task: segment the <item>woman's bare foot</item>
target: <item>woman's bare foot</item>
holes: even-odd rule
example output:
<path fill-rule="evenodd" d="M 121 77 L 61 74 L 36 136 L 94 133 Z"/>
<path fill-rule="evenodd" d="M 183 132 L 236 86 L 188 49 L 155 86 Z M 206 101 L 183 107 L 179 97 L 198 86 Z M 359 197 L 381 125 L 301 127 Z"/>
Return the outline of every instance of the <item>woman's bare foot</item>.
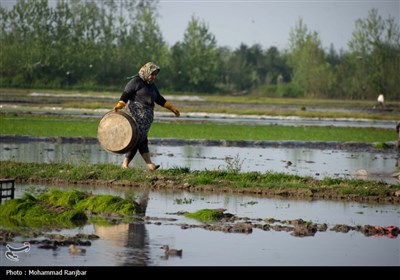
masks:
<path fill-rule="evenodd" d="M 125 158 L 121 166 L 123 169 L 127 169 L 130 161 L 126 158 Z"/>
<path fill-rule="evenodd" d="M 161 166 L 159 165 L 151 164 L 147 164 L 147 170 L 149 171 L 153 171 L 159 168 Z"/>

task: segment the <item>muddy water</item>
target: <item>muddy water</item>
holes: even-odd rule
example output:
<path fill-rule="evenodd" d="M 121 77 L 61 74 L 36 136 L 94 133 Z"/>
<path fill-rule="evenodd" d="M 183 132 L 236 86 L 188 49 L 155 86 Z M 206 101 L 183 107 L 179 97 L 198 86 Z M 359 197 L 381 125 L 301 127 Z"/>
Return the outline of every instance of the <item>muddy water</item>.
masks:
<path fill-rule="evenodd" d="M 399 154 L 394 151 L 362 149 L 355 148 L 345 149 L 337 149 L 335 145 L 304 145 L 296 143 L 279 143 L 271 145 L 247 144 L 242 146 L 206 145 L 199 143 L 177 143 L 170 140 L 152 139 L 150 147 L 154 163 L 160 164 L 162 168 L 186 167 L 195 170 L 235 169 L 244 172 L 265 172 L 269 171 L 304 176 L 309 176 L 319 179 L 327 177 L 336 178 L 362 178 L 374 180 L 381 180 L 393 184 L 399 183 L 399 179 L 390 176 L 395 173 L 399 158 Z M 57 143 L 46 141 L 8 141 L 0 141 L 0 160 L 11 160 L 15 161 L 49 163 L 53 162 L 76 163 L 110 163 L 118 165 L 122 162 L 123 156 L 109 153 L 103 150 L 95 140 L 90 143 Z M 130 166 L 144 166 L 143 160 L 137 155 Z"/>
<path fill-rule="evenodd" d="M 341 233 L 331 230 L 334 225 L 343 224 L 351 226 L 378 225 L 383 226 L 400 225 L 400 207 L 396 205 L 378 205 L 352 202 L 308 201 L 262 198 L 257 196 L 176 192 L 158 192 L 148 193 L 149 202 L 145 213 L 150 218 L 146 223 L 133 222 L 111 226 L 94 225 L 90 224 L 73 230 L 64 230 L 58 233 L 70 234 L 83 233 L 95 233 L 101 237 L 90 245 L 86 247 L 86 253 L 82 255 L 71 255 L 66 247 L 59 247 L 54 250 L 39 249 L 36 245 L 32 245 L 29 253 L 19 253 L 19 262 L 13 262 L 5 258 L 5 247 L 0 245 L 0 266 L 163 266 L 400 266 L 400 238 L 389 238 L 389 236 L 366 236 L 356 231 Z M 253 223 L 263 223 L 262 219 L 271 218 L 282 220 L 301 219 L 315 223 L 326 223 L 329 229 L 324 232 L 317 232 L 314 236 L 296 237 L 285 231 L 255 229 L 250 233 L 228 233 L 192 227 L 185 229 L 181 225 L 199 225 L 200 223 L 177 214 L 180 211 L 194 211 L 205 208 L 225 208 L 227 213 L 246 218 Z M 142 191 L 129 189 L 80 186 L 57 187 L 63 189 L 79 188 L 97 193 L 107 193 L 123 197 L 134 194 L 143 195 Z M 161 246 L 165 244 L 184 251 L 182 257 L 170 256 L 166 258 Z M 21 195 L 27 188 L 44 186 L 32 185 L 17 186 L 17 196 Z M 23 240 L 16 240 L 10 245 L 17 247 L 22 246 Z"/>

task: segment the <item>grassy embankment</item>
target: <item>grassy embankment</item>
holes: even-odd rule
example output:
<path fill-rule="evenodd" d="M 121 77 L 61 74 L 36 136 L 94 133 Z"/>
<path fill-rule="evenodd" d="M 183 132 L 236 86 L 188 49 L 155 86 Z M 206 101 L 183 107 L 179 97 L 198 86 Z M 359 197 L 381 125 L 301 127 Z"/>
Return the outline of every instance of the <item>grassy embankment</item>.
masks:
<path fill-rule="evenodd" d="M 187 168 L 176 168 L 146 172 L 138 168 L 122 169 L 118 166 L 110 164 L 78 165 L 58 163 L 47 164 L 41 163 L 22 163 L 7 161 L 0 161 L 0 177 L 14 178 L 18 181 L 25 182 L 26 181 L 57 184 L 99 184 L 113 186 L 121 185 L 131 187 L 149 187 L 157 189 L 191 190 L 195 191 L 204 190 L 218 192 L 251 193 L 267 195 L 277 195 L 307 198 L 368 200 L 400 203 L 400 198 L 393 194 L 400 189 L 400 184 L 393 186 L 383 182 L 373 181 L 338 179 L 326 178 L 322 180 L 299 176 L 268 172 L 264 173 L 252 172 L 240 173 L 234 169 L 206 171 L 192 171 Z"/>

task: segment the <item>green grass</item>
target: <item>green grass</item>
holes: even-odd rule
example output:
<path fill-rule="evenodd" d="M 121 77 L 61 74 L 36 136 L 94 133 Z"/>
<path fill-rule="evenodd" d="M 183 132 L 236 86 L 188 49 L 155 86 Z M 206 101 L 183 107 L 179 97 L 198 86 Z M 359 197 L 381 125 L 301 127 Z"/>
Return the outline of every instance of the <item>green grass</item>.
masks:
<path fill-rule="evenodd" d="M 397 141 L 397 136 L 394 129 L 364 128 L 344 127 L 322 126 L 307 126 L 297 127 L 270 125 L 262 126 L 209 123 L 187 123 L 183 122 L 165 123 L 154 122 L 149 134 L 150 138 L 204 139 L 211 140 L 262 140 L 283 141 L 287 140 L 308 141 L 360 142 L 371 143 Z M 39 137 L 97 137 L 97 129 L 99 118 L 94 118 L 64 117 L 48 115 L 43 116 L 23 114 L 0 114 L 0 135 L 21 135 Z"/>
<path fill-rule="evenodd" d="M 151 173 L 145 172 L 138 168 L 122 169 L 118 166 L 111 164 L 82 164 L 78 165 L 55 163 L 50 164 L 42 163 L 24 163 L 8 161 L 0 161 L 0 178 L 14 178 L 18 181 L 26 181 L 34 179 L 44 179 L 50 182 L 53 180 L 62 180 L 76 182 L 94 181 L 107 183 L 117 181 L 132 182 L 133 185 L 140 186 L 151 186 L 162 177 L 164 181 L 172 181 L 174 186 L 181 186 L 188 184 L 194 187 L 203 187 L 212 186 L 214 191 L 226 191 L 225 187 L 234 190 L 250 190 L 255 188 L 261 190 L 294 190 L 305 189 L 315 193 L 315 190 L 330 190 L 341 193 L 344 195 L 356 194 L 370 196 L 378 195 L 383 197 L 387 196 L 392 192 L 400 189 L 400 184 L 392 185 L 377 181 L 337 179 L 329 179 L 319 180 L 308 177 L 278 173 L 267 172 L 263 173 L 257 172 L 238 172 L 218 170 L 191 171 L 183 168 L 177 169 L 158 170 Z M 69 205 L 70 198 L 65 201 L 65 205 Z"/>
<path fill-rule="evenodd" d="M 185 217 L 192 218 L 200 221 L 203 222 L 209 223 L 210 222 L 214 222 L 222 218 L 223 216 L 223 212 L 213 209 L 202 209 L 195 212 L 188 212 L 184 214 Z"/>
<path fill-rule="evenodd" d="M 0 224 L 7 227 L 12 227 L 21 226 L 38 228 L 57 225 L 67 227 L 74 227 L 87 221 L 89 217 L 84 213 L 88 210 L 94 213 L 117 213 L 123 216 L 132 215 L 136 213 L 136 207 L 133 201 L 115 196 L 107 195 L 93 195 L 89 193 L 76 190 L 65 192 L 55 189 L 51 189 L 36 196 L 30 193 L 26 193 L 20 198 L 9 200 L 5 203 L 0 205 Z"/>
<path fill-rule="evenodd" d="M 369 128 L 337 127 L 314 127 L 310 126 L 294 127 L 270 125 L 266 126 L 234 125 L 228 124 L 215 124 L 211 123 L 201 124 L 187 124 L 183 123 L 177 124 L 163 124 L 155 123 L 152 128 L 149 135 L 150 137 L 161 138 L 201 139 L 214 140 L 267 140 L 282 141 L 287 140 L 310 141 L 325 141 L 346 142 L 350 141 L 371 143 L 376 142 L 396 141 L 396 134 L 394 130 L 385 129 Z"/>
<path fill-rule="evenodd" d="M 61 136 L 68 137 L 96 137 L 96 133 L 98 121 L 93 119 L 88 120 L 76 118 L 44 118 L 32 116 L 28 118 L 27 116 L 19 116 L 13 117 L 1 115 L 0 118 L 0 134 L 21 135 L 40 137 L 46 137 L 44 136 L 53 137 Z"/>

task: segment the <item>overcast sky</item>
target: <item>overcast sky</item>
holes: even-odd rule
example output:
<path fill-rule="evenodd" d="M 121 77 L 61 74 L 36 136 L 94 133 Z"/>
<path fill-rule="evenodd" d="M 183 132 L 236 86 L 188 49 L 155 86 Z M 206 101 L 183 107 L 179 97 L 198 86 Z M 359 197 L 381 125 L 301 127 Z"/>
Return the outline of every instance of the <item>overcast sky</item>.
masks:
<path fill-rule="evenodd" d="M 227 46 L 233 49 L 239 47 L 241 43 L 251 46 L 259 43 L 264 49 L 274 46 L 281 50 L 286 49 L 288 45 L 289 34 L 301 18 L 309 30 L 318 32 L 324 48 L 329 48 L 332 43 L 337 52 L 341 49 L 345 50 L 355 28 L 355 20 L 360 19 L 366 19 L 370 10 L 375 7 L 382 19 L 387 19 L 389 15 L 395 18 L 396 22 L 400 27 L 400 0 L 271 0 L 246 0 L 242 1 L 234 0 L 160 0 L 157 10 L 159 14 L 157 21 L 160 27 L 164 40 L 171 46 L 179 41 L 183 41 L 183 36 L 192 16 L 207 24 L 209 30 L 216 38 L 218 46 Z M 11 7 L 17 0 L 0 0 L 3 6 Z M 55 0 L 49 0 L 50 5 L 54 5 Z"/>
<path fill-rule="evenodd" d="M 374 1 L 360 0 L 356 1 L 346 0 L 338 0 L 332 1 L 326 0 L 310 1 L 290 0 L 286 1 L 282 0 L 237 1 L 233 0 L 228 1 L 206 0 L 201 1 L 187 0 L 159 0 L 158 11 L 160 15 L 158 21 L 164 38 L 170 46 L 179 41 L 183 41 L 183 35 L 192 16 L 204 22 L 208 27 L 210 32 L 215 35 L 218 46 L 228 46 L 234 49 L 244 43 L 248 46 L 258 43 L 265 48 L 275 46 L 282 50 L 288 48 L 288 40 L 290 32 L 301 18 L 309 30 L 318 32 L 324 48 L 328 48 L 332 44 L 337 51 L 341 49 L 347 50 L 347 44 L 350 39 L 355 28 L 355 20 L 360 19 L 366 19 L 370 10 L 375 7 L 382 19 L 387 19 L 389 15 L 395 18 L 398 25 L 400 21 L 400 0 L 384 1 Z"/>

